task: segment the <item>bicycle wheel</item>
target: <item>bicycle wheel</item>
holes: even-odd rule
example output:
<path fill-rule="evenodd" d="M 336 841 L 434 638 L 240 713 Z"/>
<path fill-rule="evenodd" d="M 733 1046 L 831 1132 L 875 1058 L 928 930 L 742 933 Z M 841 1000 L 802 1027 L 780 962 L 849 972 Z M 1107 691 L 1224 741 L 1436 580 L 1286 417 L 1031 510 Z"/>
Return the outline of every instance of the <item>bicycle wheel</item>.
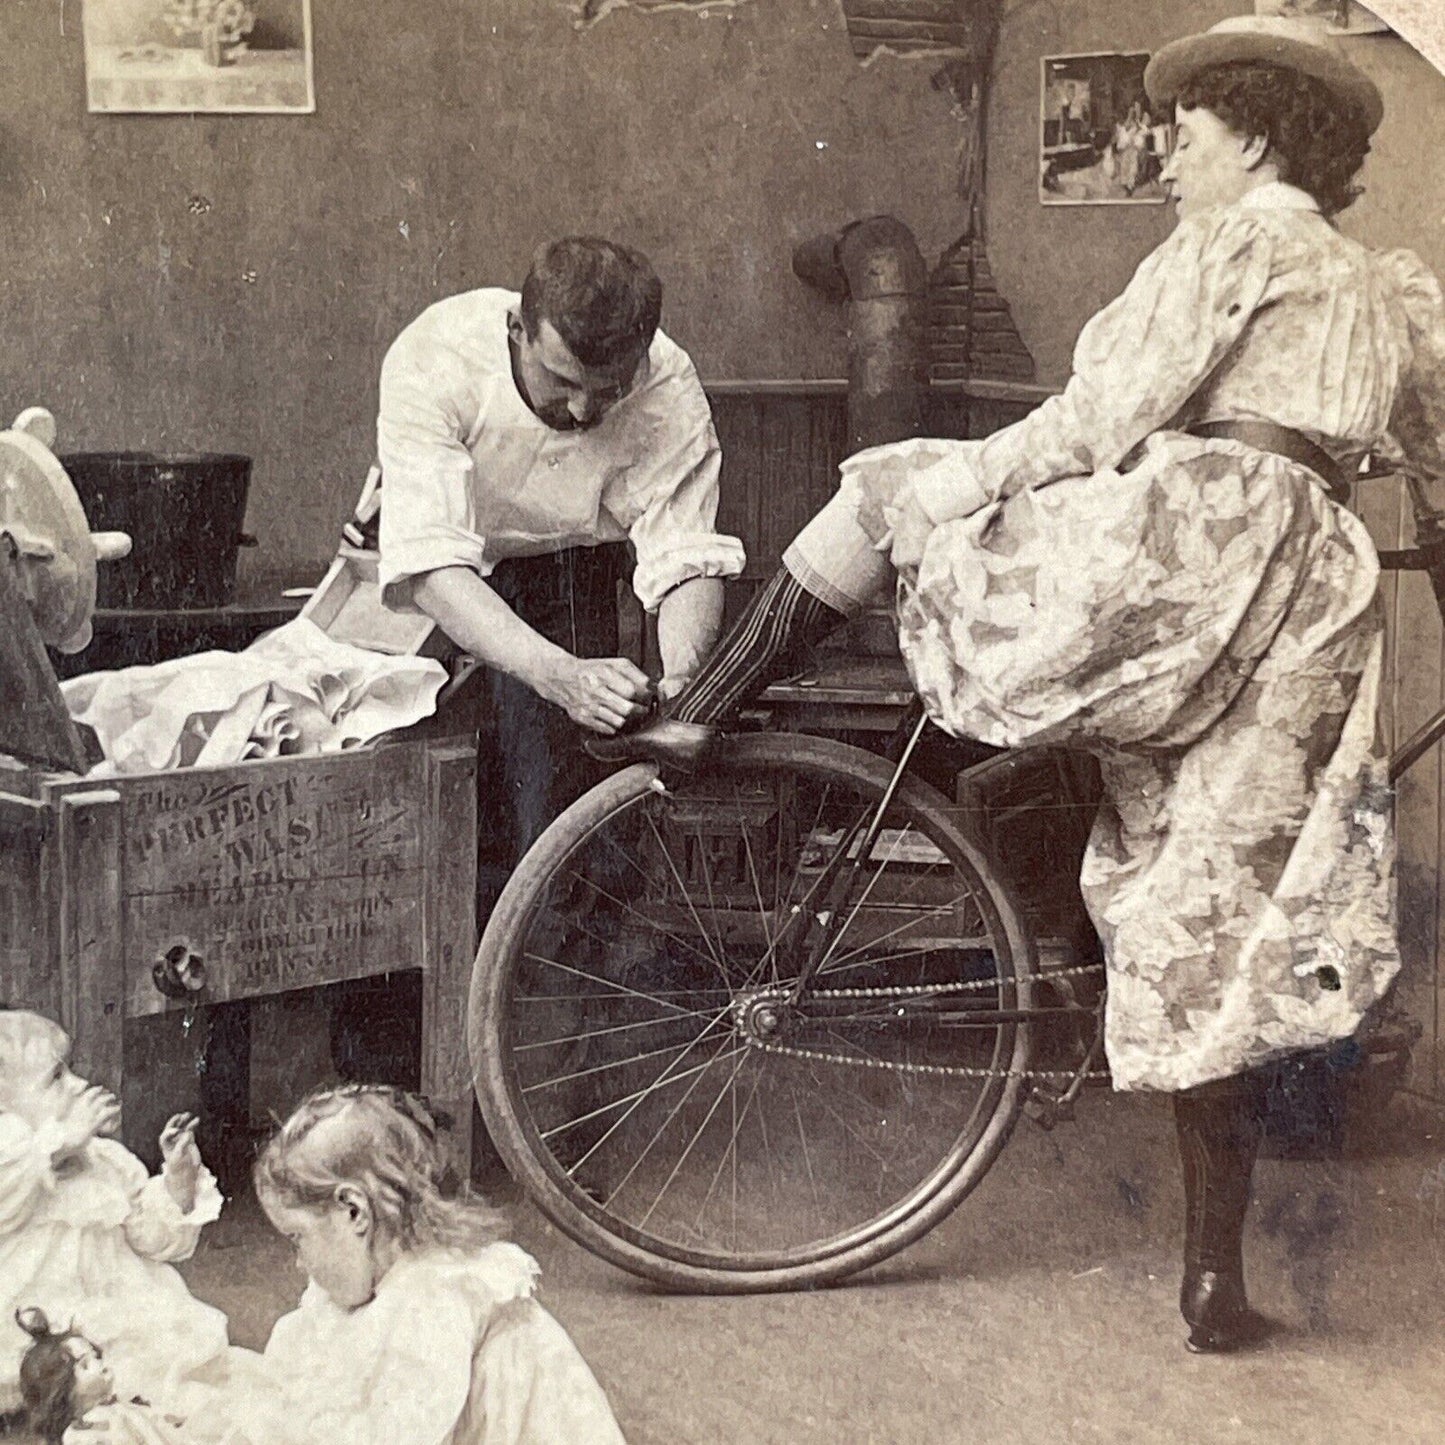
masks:
<path fill-rule="evenodd" d="M 979 1182 L 1005 1142 L 1023 1102 L 1036 974 L 1033 944 L 1008 889 L 932 787 L 905 777 L 866 860 L 860 826 L 875 816 L 893 773 L 878 756 L 818 737 L 766 734 L 736 740 L 715 773 L 665 788 L 652 765 L 633 765 L 592 790 L 557 819 L 524 859 L 501 896 L 480 944 L 470 995 L 469 1040 L 480 1105 L 495 1143 L 516 1178 L 559 1229 L 616 1265 L 671 1286 L 716 1293 L 814 1286 L 878 1262 L 930 1230 Z M 809 942 L 823 928 L 811 984 L 797 988 Z"/>

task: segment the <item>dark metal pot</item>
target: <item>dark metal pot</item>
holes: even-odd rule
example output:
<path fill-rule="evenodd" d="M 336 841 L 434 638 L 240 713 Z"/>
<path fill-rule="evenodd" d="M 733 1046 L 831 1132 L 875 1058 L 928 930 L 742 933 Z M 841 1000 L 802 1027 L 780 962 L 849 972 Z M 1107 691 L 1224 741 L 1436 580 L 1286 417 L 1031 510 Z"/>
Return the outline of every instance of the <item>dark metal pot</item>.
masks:
<path fill-rule="evenodd" d="M 165 458 L 139 451 L 64 455 L 60 460 L 71 477 L 93 529 L 126 531 L 134 541 L 130 556 L 99 569 L 98 607 L 133 609 L 194 609 L 224 606 L 233 600 L 239 546 L 255 546 L 255 539 L 242 532 L 252 463 L 248 456 L 221 454 L 195 454 Z"/>

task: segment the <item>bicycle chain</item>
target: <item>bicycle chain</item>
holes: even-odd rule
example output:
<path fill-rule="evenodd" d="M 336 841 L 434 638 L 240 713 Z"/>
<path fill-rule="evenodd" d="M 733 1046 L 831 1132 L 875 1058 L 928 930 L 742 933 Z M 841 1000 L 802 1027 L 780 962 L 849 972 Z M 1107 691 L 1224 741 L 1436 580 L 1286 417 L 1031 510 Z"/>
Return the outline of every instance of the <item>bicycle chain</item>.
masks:
<path fill-rule="evenodd" d="M 999 987 L 1000 979 L 986 979 L 947 984 L 931 984 L 888 987 L 824 990 L 809 990 L 808 997 L 820 998 L 904 997 L 932 993 L 939 994 L 978 991 Z M 1100 963 L 1048 970 L 1034 976 L 1035 981 L 1045 982 L 1060 978 L 1104 972 L 1104 965 Z"/>
<path fill-rule="evenodd" d="M 1107 1071 L 1096 1070 L 1086 1071 L 1081 1076 L 1078 1070 L 993 1069 L 958 1066 L 901 1063 L 832 1054 L 751 1040 L 751 1046 L 761 1052 L 838 1065 L 912 1074 L 980 1079 L 1019 1079 L 1029 1081 L 1071 1081 L 1082 1076 L 1084 1080 L 1102 1080 L 1109 1077 Z"/>
<path fill-rule="evenodd" d="M 932 1076 L 980 1079 L 1018 1079 L 1028 1081 L 1102 1080 L 1109 1077 L 1107 1071 L 1012 1069 L 1003 1070 L 956 1065 L 913 1064 L 831 1054 L 826 1052 L 752 1040 L 752 1046 L 765 1053 L 869 1069 Z M 949 984 L 905 986 L 890 988 L 819 990 L 809 993 L 814 998 L 853 998 L 906 997 L 967 992 L 997 986 L 997 979 Z M 1102 963 L 1055 970 L 1037 976 L 1039 980 L 1103 972 Z"/>

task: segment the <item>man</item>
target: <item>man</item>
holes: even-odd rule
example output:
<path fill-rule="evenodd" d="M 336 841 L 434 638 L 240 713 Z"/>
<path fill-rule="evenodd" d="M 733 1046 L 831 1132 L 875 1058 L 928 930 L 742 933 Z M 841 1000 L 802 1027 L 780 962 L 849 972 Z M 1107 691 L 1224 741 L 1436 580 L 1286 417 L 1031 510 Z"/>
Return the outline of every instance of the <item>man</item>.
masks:
<path fill-rule="evenodd" d="M 430 307 L 392 345 L 382 369 L 378 435 L 384 499 L 380 524 L 380 579 L 387 606 L 421 611 L 487 668 L 511 820 L 483 817 L 482 838 L 510 834 L 510 855 L 483 860 L 509 867 L 586 778 L 574 723 L 606 735 L 642 714 L 652 688 L 642 670 L 618 653 L 615 554 L 628 542 L 636 555 L 633 591 L 656 620 L 664 697 L 678 690 L 716 639 L 722 612 L 722 579 L 742 571 L 741 542 L 715 532 L 720 455 L 707 401 L 688 356 L 659 330 L 662 286 L 645 256 L 604 240 L 579 236 L 541 246 L 520 293 L 488 288 L 457 295 Z M 498 791 L 487 776 L 481 792 L 484 813 Z"/>

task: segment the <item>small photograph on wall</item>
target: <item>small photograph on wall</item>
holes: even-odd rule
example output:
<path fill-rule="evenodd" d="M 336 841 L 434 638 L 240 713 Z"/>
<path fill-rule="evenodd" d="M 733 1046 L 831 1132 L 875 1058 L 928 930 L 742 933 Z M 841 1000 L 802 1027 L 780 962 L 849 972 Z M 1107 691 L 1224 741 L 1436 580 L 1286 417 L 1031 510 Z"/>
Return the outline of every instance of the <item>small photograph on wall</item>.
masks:
<path fill-rule="evenodd" d="M 89 111 L 101 113 L 307 113 L 315 111 L 310 0 L 84 0 L 83 21 Z"/>
<path fill-rule="evenodd" d="M 1172 143 L 1171 117 L 1152 114 L 1143 83 L 1148 53 L 1109 53 L 1045 57 L 1042 63 L 1040 198 L 1044 205 L 1157 204 L 1167 199 L 1160 177 Z"/>

